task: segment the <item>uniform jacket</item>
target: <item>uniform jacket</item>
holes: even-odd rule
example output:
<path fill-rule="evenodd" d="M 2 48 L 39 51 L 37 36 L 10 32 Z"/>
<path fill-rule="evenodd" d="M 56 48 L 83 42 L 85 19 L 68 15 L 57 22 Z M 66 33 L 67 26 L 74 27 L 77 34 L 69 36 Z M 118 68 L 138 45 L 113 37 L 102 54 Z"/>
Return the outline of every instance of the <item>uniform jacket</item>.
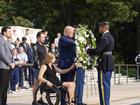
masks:
<path fill-rule="evenodd" d="M 101 36 L 103 37 L 100 37 L 97 43 L 97 46 L 94 50 L 93 48 L 89 48 L 87 52 L 88 53 L 91 55 L 98 55 L 99 57 L 98 61 L 99 65 L 100 68 L 97 69 L 110 70 L 114 70 L 114 64 L 112 56 L 112 54 L 104 54 L 107 52 L 113 53 L 112 52 L 114 48 L 114 39 L 110 33 L 111 32 L 106 32 L 106 33 Z"/>
<path fill-rule="evenodd" d="M 0 69 L 10 69 L 10 65 L 12 62 L 12 52 L 11 54 L 12 50 L 11 47 L 10 42 L 7 42 L 1 34 L 0 36 Z"/>

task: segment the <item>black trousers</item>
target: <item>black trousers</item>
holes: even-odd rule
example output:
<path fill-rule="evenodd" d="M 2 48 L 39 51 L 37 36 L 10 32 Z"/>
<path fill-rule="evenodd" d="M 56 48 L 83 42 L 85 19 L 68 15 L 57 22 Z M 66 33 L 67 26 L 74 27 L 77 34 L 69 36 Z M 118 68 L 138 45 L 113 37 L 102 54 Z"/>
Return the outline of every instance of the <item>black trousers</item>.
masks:
<path fill-rule="evenodd" d="M 0 69 L 0 105 L 6 105 L 7 101 L 7 91 L 9 86 L 10 74 L 10 70 L 6 69 Z"/>

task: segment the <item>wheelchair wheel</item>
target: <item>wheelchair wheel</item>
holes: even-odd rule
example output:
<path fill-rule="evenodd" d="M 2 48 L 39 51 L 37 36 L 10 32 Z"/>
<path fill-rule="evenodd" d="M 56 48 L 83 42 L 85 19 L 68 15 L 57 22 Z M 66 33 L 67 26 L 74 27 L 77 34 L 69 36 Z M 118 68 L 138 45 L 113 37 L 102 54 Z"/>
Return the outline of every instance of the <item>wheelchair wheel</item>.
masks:
<path fill-rule="evenodd" d="M 54 86 L 52 89 L 46 92 L 46 98 L 49 104 L 50 105 L 59 105 L 60 104 L 61 96 L 60 92 L 58 88 Z"/>
<path fill-rule="evenodd" d="M 34 98 L 36 103 L 40 105 L 59 105 L 61 96 L 60 97 L 60 93 L 58 89 L 56 88 L 58 87 L 55 87 L 51 88 L 46 85 L 48 84 L 44 84 L 44 83 L 40 85 L 39 85 L 35 93 L 35 94 Z"/>
<path fill-rule="evenodd" d="M 46 100 L 46 93 L 44 88 L 46 88 L 42 85 L 44 84 L 42 84 L 38 86 L 35 92 L 34 99 L 34 100 L 36 104 L 36 105 L 40 104 L 38 105 L 44 105 L 42 104 L 47 105 L 48 102 Z"/>

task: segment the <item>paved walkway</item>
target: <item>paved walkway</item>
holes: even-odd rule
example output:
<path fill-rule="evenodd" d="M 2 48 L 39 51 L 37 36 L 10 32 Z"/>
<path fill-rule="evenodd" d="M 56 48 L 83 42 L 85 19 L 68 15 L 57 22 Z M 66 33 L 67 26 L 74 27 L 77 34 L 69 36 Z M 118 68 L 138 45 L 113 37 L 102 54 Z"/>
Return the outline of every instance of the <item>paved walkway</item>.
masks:
<path fill-rule="evenodd" d="M 111 105 L 140 105 L 140 81 L 135 81 L 137 82 L 131 82 L 127 84 L 113 85 L 112 84 L 111 97 Z M 29 90 L 22 90 L 17 92 L 13 94 L 9 94 L 8 97 L 8 105 L 31 105 L 32 99 L 32 94 L 31 89 L 27 89 Z M 98 92 L 97 86 L 94 86 L 91 88 L 93 89 L 88 89 L 92 87 L 85 87 L 84 96 L 84 102 L 88 104 L 89 105 L 99 105 Z M 96 87 L 96 89 L 94 88 Z M 92 93 L 91 91 L 92 90 Z"/>

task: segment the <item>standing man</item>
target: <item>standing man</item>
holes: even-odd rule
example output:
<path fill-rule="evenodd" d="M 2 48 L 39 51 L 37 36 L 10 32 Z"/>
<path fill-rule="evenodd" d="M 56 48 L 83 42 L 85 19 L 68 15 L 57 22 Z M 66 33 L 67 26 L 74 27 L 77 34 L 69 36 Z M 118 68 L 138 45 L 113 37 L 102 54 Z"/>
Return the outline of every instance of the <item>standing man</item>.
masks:
<path fill-rule="evenodd" d="M 32 37 L 30 33 L 30 29 L 26 29 L 25 32 L 24 38 L 25 36 L 26 38 L 26 42 L 30 45 L 32 42 Z"/>
<path fill-rule="evenodd" d="M 31 47 L 32 46 L 27 43 L 27 38 L 26 37 L 22 37 L 22 43 L 20 43 L 20 47 L 21 45 L 24 49 L 24 50 L 28 57 L 28 63 L 29 63 L 33 64 L 34 62 L 34 57 L 33 52 Z M 34 68 L 31 66 L 27 67 L 24 67 L 24 70 L 25 80 L 28 80 L 30 88 L 31 87 L 32 87 L 34 83 Z M 27 73 L 29 73 L 29 76 L 27 76 Z"/>
<path fill-rule="evenodd" d="M 64 30 L 64 36 L 62 36 L 59 40 L 59 46 L 58 44 L 59 51 L 58 66 L 59 68 L 64 69 L 69 67 L 73 64 L 76 57 L 76 47 L 75 43 L 74 38 L 75 29 L 71 26 L 66 26 Z M 73 70 L 65 74 L 61 74 L 61 81 L 65 82 L 70 81 L 74 81 L 75 74 L 75 70 Z M 62 91 L 61 98 L 61 105 L 65 105 L 65 93 L 66 92 Z"/>
<path fill-rule="evenodd" d="M 35 43 L 32 47 L 33 50 L 35 63 L 34 62 L 35 74 L 34 82 L 33 91 L 33 97 L 34 95 L 36 90 L 39 84 L 38 77 L 40 67 L 42 64 L 47 53 L 47 49 L 44 44 L 45 40 L 45 37 L 44 32 L 40 31 L 39 33 L 38 31 L 36 38 L 37 36 L 37 40 L 36 45 Z M 36 102 L 34 100 L 34 96 L 33 99 L 32 105 L 36 105 Z M 46 105 L 42 102 L 39 103 L 44 105 Z"/>
<path fill-rule="evenodd" d="M 99 31 L 102 35 L 98 41 L 97 43 L 97 47 L 94 49 L 95 48 L 91 48 L 87 49 L 87 53 L 91 55 L 98 55 L 100 56 L 98 60 L 98 65 L 99 63 L 98 70 L 98 84 L 100 100 L 100 105 L 110 105 L 110 82 L 112 74 L 112 72 L 114 69 L 114 63 L 112 57 L 112 52 L 114 48 L 114 39 L 110 33 L 109 30 L 109 23 L 107 22 L 101 22 L 99 25 Z"/>
<path fill-rule="evenodd" d="M 49 43 L 50 45 L 49 40 L 48 31 L 49 30 L 45 29 L 41 31 L 44 33 L 45 37 L 45 42 L 44 43 L 46 47 L 49 47 Z"/>
<path fill-rule="evenodd" d="M 58 48 L 59 38 L 60 40 L 61 34 L 62 33 L 57 33 L 57 36 L 54 40 L 54 42 L 56 46 L 56 48 Z"/>
<path fill-rule="evenodd" d="M 13 64 L 12 61 L 12 52 L 11 54 L 12 50 L 10 45 L 10 41 L 9 41 L 11 37 L 11 28 L 9 27 L 3 27 L 1 30 L 1 34 L 3 35 L 0 35 L 0 105 L 8 105 L 6 104 L 7 102 L 7 92 L 9 84 L 9 80 L 10 74 L 9 75 L 10 71 L 10 68 L 14 68 L 15 66 L 14 62 Z"/>

